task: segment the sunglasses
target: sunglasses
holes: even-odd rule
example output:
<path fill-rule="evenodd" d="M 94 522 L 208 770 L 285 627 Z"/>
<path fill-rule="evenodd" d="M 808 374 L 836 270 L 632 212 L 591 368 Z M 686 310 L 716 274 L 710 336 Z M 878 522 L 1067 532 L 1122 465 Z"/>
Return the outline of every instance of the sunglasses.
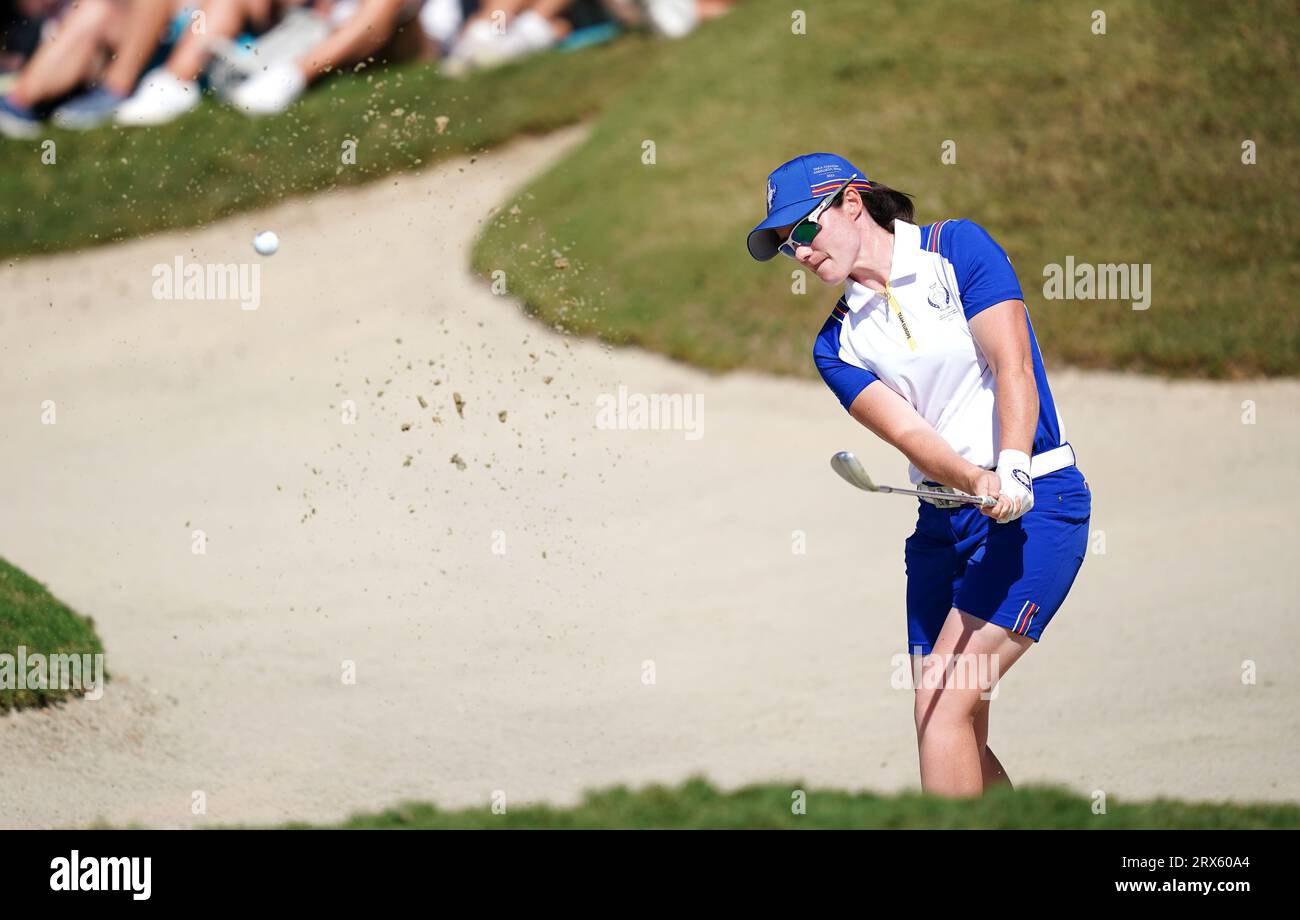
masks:
<path fill-rule="evenodd" d="M 822 199 L 809 215 L 795 225 L 786 239 L 778 247 L 778 252 L 795 259 L 797 247 L 810 245 L 821 229 L 818 219 L 827 209 L 835 204 L 850 184 L 859 177 L 856 172 L 834 192 Z"/>

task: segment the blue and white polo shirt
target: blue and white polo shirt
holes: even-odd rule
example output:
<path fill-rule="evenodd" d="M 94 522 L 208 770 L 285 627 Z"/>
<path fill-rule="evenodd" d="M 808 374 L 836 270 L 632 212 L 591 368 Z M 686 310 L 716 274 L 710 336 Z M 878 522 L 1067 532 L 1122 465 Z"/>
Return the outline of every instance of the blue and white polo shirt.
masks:
<path fill-rule="evenodd" d="M 889 285 L 904 321 L 894 314 L 885 295 L 848 278 L 843 295 L 819 333 L 814 346 L 814 359 L 821 376 L 847 410 L 864 388 L 879 380 L 906 398 L 918 412 L 963 458 L 985 469 L 995 468 L 999 445 L 1000 426 L 995 406 L 995 377 L 969 329 L 969 320 L 986 308 L 1007 300 L 1024 300 L 1018 280 L 1007 255 L 982 227 L 968 220 L 947 220 L 923 227 L 895 219 L 894 244 Z M 1030 323 L 1029 336 L 1040 410 L 1031 453 L 1041 453 L 1063 444 L 1063 425 L 1053 399 L 1038 345 Z M 925 478 L 913 465 L 908 474 L 915 485 Z"/>

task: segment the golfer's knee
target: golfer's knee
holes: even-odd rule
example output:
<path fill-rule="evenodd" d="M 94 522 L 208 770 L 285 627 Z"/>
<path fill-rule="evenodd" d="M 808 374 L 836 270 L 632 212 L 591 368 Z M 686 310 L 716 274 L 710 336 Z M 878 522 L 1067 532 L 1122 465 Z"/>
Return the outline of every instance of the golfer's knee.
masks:
<path fill-rule="evenodd" d="M 984 702 L 976 695 L 947 692 L 940 690 L 923 690 L 916 693 L 914 717 L 918 732 L 924 731 L 936 726 L 957 727 L 973 726 Z"/>

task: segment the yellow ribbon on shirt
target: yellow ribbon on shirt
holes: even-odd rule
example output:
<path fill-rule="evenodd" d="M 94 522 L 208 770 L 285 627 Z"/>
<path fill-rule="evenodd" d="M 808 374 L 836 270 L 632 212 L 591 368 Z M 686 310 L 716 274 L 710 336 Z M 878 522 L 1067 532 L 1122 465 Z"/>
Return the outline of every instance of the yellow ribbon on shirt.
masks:
<path fill-rule="evenodd" d="M 917 349 L 917 344 L 904 317 L 900 307 L 893 294 L 891 287 L 887 284 L 884 292 L 887 299 L 889 308 L 898 319 L 911 351 L 915 352 Z"/>

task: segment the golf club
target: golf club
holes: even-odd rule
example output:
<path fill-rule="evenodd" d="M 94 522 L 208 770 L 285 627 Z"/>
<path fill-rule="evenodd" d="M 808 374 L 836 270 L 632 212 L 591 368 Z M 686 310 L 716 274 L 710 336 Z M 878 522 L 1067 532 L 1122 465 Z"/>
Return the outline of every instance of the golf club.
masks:
<path fill-rule="evenodd" d="M 831 466 L 840 477 L 857 488 L 870 492 L 900 494 L 990 507 L 996 504 L 996 500 L 988 496 L 976 496 L 922 489 L 905 489 L 875 484 L 871 479 L 858 459 L 849 451 L 838 451 L 831 459 Z"/>

